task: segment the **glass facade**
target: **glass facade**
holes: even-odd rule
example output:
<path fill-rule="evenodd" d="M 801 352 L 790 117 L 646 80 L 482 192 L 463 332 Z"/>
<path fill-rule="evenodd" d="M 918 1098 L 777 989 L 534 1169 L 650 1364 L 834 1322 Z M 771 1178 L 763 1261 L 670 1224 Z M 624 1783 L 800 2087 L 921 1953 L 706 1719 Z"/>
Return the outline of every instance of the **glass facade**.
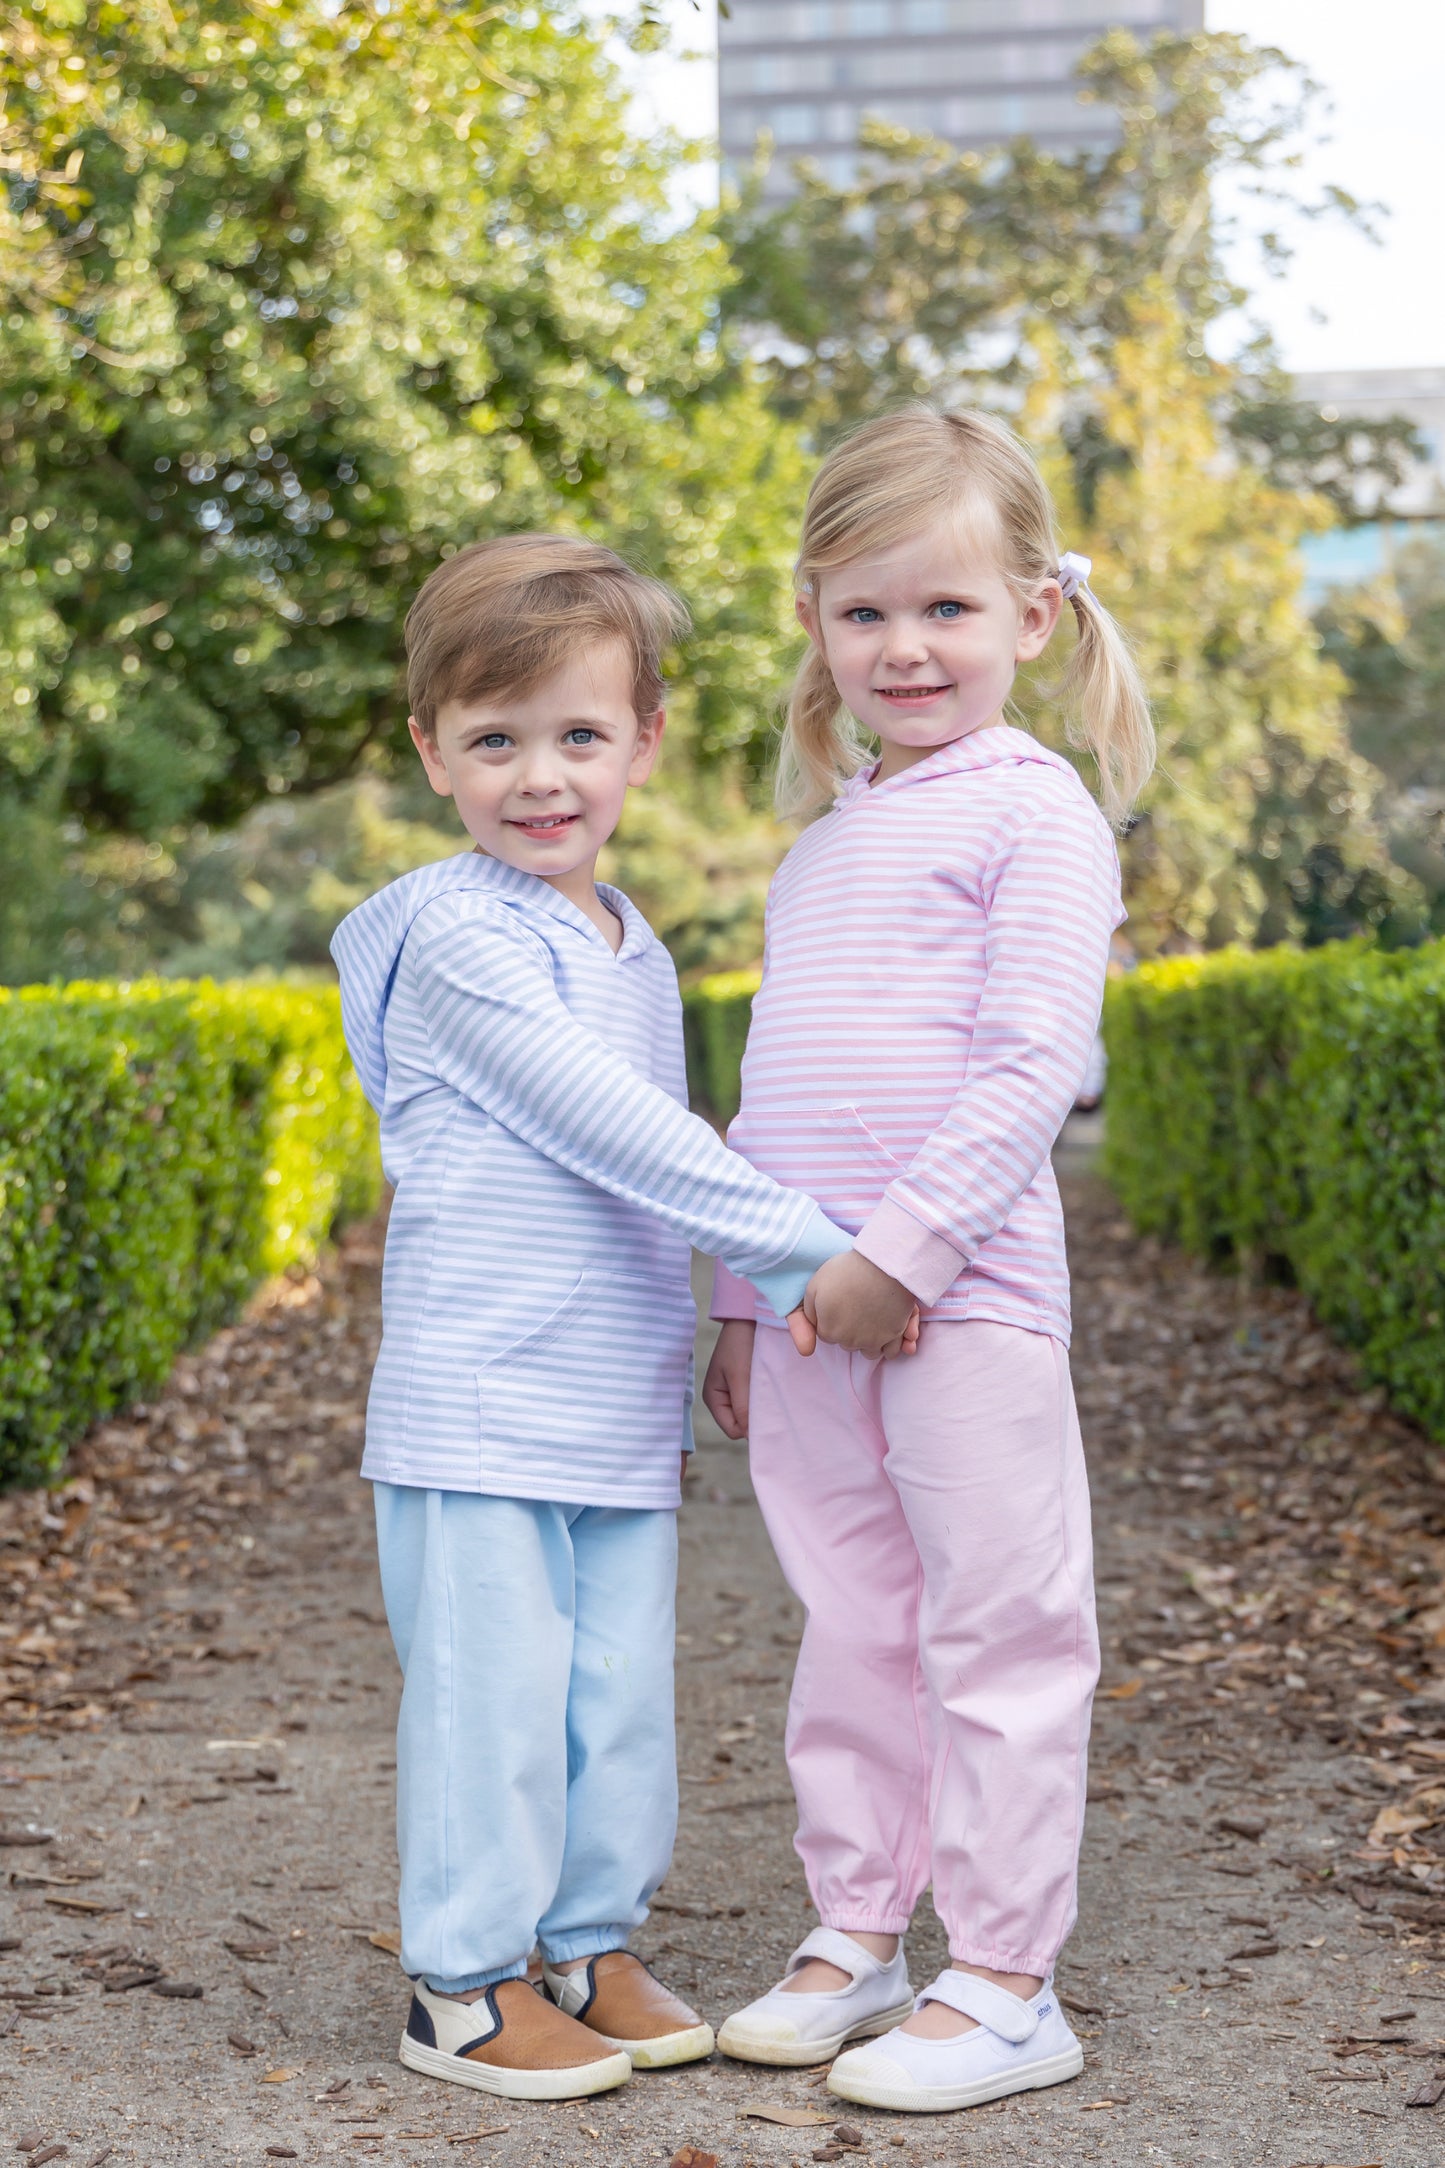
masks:
<path fill-rule="evenodd" d="M 1025 132 L 1053 149 L 1110 141 L 1114 129 L 1107 111 L 1078 102 L 1069 79 L 1078 57 L 1111 27 L 1128 27 L 1143 37 L 1159 30 L 1185 31 L 1203 27 L 1204 0 L 737 0 L 719 26 L 720 132 L 724 169 L 735 174 L 750 161 L 760 136 L 771 137 L 777 153 L 768 177 L 769 194 L 786 194 L 796 158 L 814 159 L 836 185 L 846 184 L 855 169 L 858 131 L 867 117 L 942 138 L 962 148 L 986 148 Z"/>

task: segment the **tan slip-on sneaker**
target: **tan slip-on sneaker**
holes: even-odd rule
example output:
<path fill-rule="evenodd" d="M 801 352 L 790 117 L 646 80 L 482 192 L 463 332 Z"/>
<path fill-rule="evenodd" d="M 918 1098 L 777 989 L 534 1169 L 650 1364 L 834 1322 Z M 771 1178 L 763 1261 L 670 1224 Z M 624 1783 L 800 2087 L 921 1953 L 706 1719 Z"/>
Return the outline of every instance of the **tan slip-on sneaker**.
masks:
<path fill-rule="evenodd" d="M 602 1954 L 568 1974 L 544 1968 L 546 1989 L 563 2012 L 582 2023 L 590 2032 L 624 2050 L 637 2070 L 668 2067 L 709 2056 L 715 2045 L 712 2029 L 688 2006 L 666 1988 L 634 1954 L 620 1949 Z"/>
<path fill-rule="evenodd" d="M 500 1982 L 472 2004 L 435 1994 L 419 1981 L 414 1983 L 413 1999 L 400 2046 L 400 2061 L 412 2070 L 488 2093 L 518 2100 L 562 2100 L 589 2096 L 624 2084 L 632 2073 L 628 2056 L 567 2015 L 521 1979 Z"/>

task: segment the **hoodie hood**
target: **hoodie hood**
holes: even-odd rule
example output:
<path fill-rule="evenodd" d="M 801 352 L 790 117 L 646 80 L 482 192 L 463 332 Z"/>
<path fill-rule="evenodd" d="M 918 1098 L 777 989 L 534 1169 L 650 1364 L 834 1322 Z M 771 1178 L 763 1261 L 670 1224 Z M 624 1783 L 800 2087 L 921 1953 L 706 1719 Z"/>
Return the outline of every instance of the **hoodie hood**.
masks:
<path fill-rule="evenodd" d="M 961 771 L 1003 766 L 1041 765 L 1060 770 L 1086 789 L 1072 764 L 1023 730 L 1001 724 L 978 729 L 944 745 L 878 785 L 871 783 L 876 763 L 861 770 L 848 781 L 834 802 L 840 809 L 864 797 L 918 787 Z"/>
<path fill-rule="evenodd" d="M 339 973 L 343 1026 L 348 1048 L 368 1102 L 379 1112 L 383 1109 L 387 1072 L 384 1048 L 385 1017 L 399 961 L 409 929 L 420 912 L 439 896 L 456 889 L 494 886 L 496 863 L 471 851 L 421 868 L 394 881 L 349 913 L 337 927 L 329 947 Z"/>

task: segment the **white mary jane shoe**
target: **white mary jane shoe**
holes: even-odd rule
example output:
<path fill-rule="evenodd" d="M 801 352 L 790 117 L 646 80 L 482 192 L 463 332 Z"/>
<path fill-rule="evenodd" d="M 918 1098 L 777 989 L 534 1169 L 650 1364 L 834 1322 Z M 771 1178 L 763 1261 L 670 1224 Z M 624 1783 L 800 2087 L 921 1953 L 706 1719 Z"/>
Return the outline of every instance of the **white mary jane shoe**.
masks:
<path fill-rule="evenodd" d="M 898 2031 L 847 2052 L 836 2061 L 827 2079 L 827 2089 L 847 2101 L 902 2112 L 941 2112 L 971 2107 L 1022 2091 L 1050 2086 L 1077 2076 L 1083 2068 L 1083 2049 L 1064 2017 L 1051 1979 L 1027 2002 L 979 1976 L 949 1968 L 918 1997 L 918 2006 L 935 1999 L 975 2020 L 977 2029 L 943 2041 Z"/>
<path fill-rule="evenodd" d="M 726 2020 L 717 2037 L 717 2047 L 729 2057 L 776 2066 L 801 2067 L 830 2061 L 849 2041 L 887 2031 L 909 2014 L 914 2005 L 901 1942 L 893 1959 L 884 1964 L 844 1932 L 823 1927 L 813 1929 L 789 1958 L 785 1979 L 813 1958 L 825 1960 L 850 1974 L 848 1987 L 809 1994 L 776 1987 Z"/>

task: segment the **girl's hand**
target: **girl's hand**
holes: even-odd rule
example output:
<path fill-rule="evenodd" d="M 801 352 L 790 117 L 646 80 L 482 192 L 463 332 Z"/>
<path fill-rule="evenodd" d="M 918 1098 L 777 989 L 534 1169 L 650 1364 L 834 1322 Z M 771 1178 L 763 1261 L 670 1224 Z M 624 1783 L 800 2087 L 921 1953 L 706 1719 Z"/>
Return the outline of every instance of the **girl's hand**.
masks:
<path fill-rule="evenodd" d="M 702 1399 L 723 1433 L 732 1440 L 739 1440 L 747 1434 L 750 1380 L 756 1325 L 748 1320 L 730 1319 L 723 1322 L 703 1383 Z"/>
<path fill-rule="evenodd" d="M 909 1289 L 853 1250 L 831 1258 L 811 1279 L 802 1304 L 805 1316 L 816 1325 L 819 1338 L 875 1360 L 904 1350 L 912 1332 L 916 1351 L 917 1305 Z"/>

